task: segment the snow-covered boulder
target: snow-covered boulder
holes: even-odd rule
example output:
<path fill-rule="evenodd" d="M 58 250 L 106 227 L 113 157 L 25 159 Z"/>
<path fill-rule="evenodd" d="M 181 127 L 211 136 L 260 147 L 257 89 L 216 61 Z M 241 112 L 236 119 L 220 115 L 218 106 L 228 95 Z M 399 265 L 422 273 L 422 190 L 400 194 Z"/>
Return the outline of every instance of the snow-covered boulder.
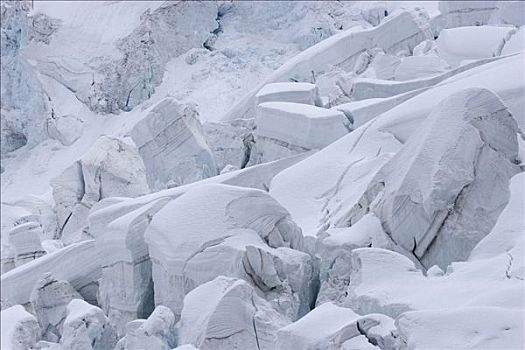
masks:
<path fill-rule="evenodd" d="M 125 335 L 116 345 L 115 350 L 137 350 L 148 349 L 171 350 L 175 343 L 175 317 L 172 311 L 166 307 L 161 305 L 156 307 L 147 319 L 140 319 L 129 322 L 127 326 L 127 330 Z"/>
<path fill-rule="evenodd" d="M 361 316 L 350 309 L 337 306 L 329 301 L 317 307 L 297 321 L 277 331 L 277 340 L 275 348 L 280 350 L 295 349 L 313 350 L 318 349 L 334 350 L 339 349 L 351 349 L 354 343 L 362 344 L 358 349 L 378 349 L 363 344 L 369 343 L 377 345 L 381 349 L 404 349 L 403 342 L 399 339 L 394 324 L 394 320 L 384 315 L 376 314 Z"/>
<path fill-rule="evenodd" d="M 256 106 L 264 102 L 290 102 L 321 106 L 322 104 L 316 84 L 306 83 L 282 82 L 280 83 L 273 83 L 265 85 L 255 96 L 255 102 Z"/>
<path fill-rule="evenodd" d="M 84 226 L 91 207 L 98 201 L 106 197 L 119 196 L 135 197 L 149 192 L 144 165 L 136 149 L 119 139 L 103 136 L 98 139 L 84 156 L 52 181 L 53 191 L 61 237 L 65 243 L 71 243 L 84 238 L 81 231 Z"/>
<path fill-rule="evenodd" d="M 256 153 L 255 158 L 260 162 L 266 162 L 314 149 L 320 149 L 347 134 L 350 129 L 350 121 L 340 112 L 310 105 L 288 102 L 264 102 L 257 107 L 256 123 L 257 127 L 255 134 L 256 144 Z"/>
<path fill-rule="evenodd" d="M 289 320 L 273 309 L 269 303 L 257 295 L 256 291 L 246 281 L 221 276 L 196 288 L 185 297 L 179 327 L 179 336 L 178 341 L 183 344 L 190 343 L 202 350 L 209 349 L 219 350 L 224 349 L 254 349 L 269 350 L 275 348 L 275 335 L 278 329 L 288 324 Z"/>
<path fill-rule="evenodd" d="M 475 60 L 492 57 L 499 54 L 498 49 L 504 41 L 506 36 L 512 29 L 512 27 L 482 26 L 466 27 L 454 28 L 442 30 L 436 42 L 437 46 L 437 51 L 440 57 L 446 61 L 452 66 L 458 66 L 464 60 Z"/>
<path fill-rule="evenodd" d="M 56 342 L 60 339 L 62 332 L 62 327 L 67 311 L 67 306 L 72 299 L 81 299 L 81 297 L 67 281 L 62 280 L 58 280 L 49 273 L 45 273 L 35 286 L 31 294 L 31 304 L 36 315 L 42 332 L 42 339 Z"/>
<path fill-rule="evenodd" d="M 8 241 L 11 249 L 11 253 L 13 257 L 15 267 L 20 266 L 26 263 L 34 260 L 44 255 L 45 251 L 42 247 L 40 239 L 42 235 L 42 230 L 39 224 L 33 222 L 29 222 L 17 226 L 11 229 L 8 233 Z"/>
<path fill-rule="evenodd" d="M 145 165 L 147 178 L 150 188 L 157 190 L 163 189 L 169 186 L 179 185 L 200 180 L 218 174 L 214 159 L 205 138 L 195 107 L 191 105 L 181 104 L 172 98 L 166 98 L 160 102 L 142 119 L 135 125 L 131 132 L 131 136 Z"/>
<path fill-rule="evenodd" d="M 208 184 L 194 187 L 170 202 L 155 214 L 144 235 L 152 262 L 153 277 L 156 305 L 164 305 L 170 307 L 178 318 L 185 294 L 200 285 L 211 280 L 220 275 L 241 278 L 248 281 L 261 280 L 258 285 L 268 291 L 268 298 L 278 297 L 275 303 L 282 303 L 282 311 L 295 318 L 303 314 L 308 310 L 312 298 L 310 284 L 313 271 L 309 255 L 300 251 L 303 247 L 303 238 L 300 231 L 288 214 L 273 198 L 263 191 L 216 184 Z M 270 265 L 264 267 L 255 265 L 252 258 L 262 254 Z M 269 286 L 265 283 L 270 279 L 275 283 Z"/>
<path fill-rule="evenodd" d="M 498 97 L 487 89 L 468 89 L 452 95 L 440 103 L 428 118 L 423 129 L 408 140 L 403 147 L 378 173 L 368 186 L 367 190 L 348 215 L 348 221 L 354 223 L 368 211 L 374 212 L 381 221 L 385 230 L 396 243 L 412 253 L 427 267 L 436 264 L 444 268 L 452 261 L 465 260 L 472 249 L 490 230 L 508 199 L 508 180 L 520 169 L 515 165 L 518 150 L 516 122 Z"/>
<path fill-rule="evenodd" d="M 36 318 L 25 310 L 23 306 L 19 305 L 15 305 L 0 312 L 1 322 L 1 348 L 7 350 L 23 350 L 32 349 L 35 345 L 40 336 L 40 329 Z"/>
<path fill-rule="evenodd" d="M 101 350 L 113 348 L 117 341 L 116 335 L 109 323 L 109 319 L 106 317 L 101 309 L 95 306 L 91 305 L 80 299 L 72 299 L 67 306 L 66 318 L 64 320 L 62 337 L 59 343 L 66 349 L 91 350 Z"/>

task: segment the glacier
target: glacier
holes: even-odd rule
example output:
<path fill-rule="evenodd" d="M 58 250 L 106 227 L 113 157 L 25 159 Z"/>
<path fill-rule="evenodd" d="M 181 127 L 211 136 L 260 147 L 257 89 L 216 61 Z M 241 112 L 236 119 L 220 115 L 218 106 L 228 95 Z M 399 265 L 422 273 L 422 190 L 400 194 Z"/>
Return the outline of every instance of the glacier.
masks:
<path fill-rule="evenodd" d="M 0 305 L 2 350 L 206 350 L 307 350 L 524 349 L 525 339 L 525 9 L 523 1 L 113 1 L 0 1 L 1 36 L 0 173 Z"/>

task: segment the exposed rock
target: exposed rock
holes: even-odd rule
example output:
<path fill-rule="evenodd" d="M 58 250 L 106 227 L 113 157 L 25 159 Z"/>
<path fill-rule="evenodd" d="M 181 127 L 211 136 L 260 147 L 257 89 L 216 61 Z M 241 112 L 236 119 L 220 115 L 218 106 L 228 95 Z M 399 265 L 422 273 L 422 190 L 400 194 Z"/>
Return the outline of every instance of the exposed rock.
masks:
<path fill-rule="evenodd" d="M 212 154 L 206 142 L 203 131 L 194 106 L 181 104 L 172 98 L 168 98 L 163 100 L 150 111 L 148 115 L 137 123 L 131 132 L 132 138 L 145 165 L 147 178 L 150 188 L 157 190 L 163 189 L 169 186 L 176 186 L 200 180 L 218 174 L 217 168 Z"/>
<path fill-rule="evenodd" d="M 196 288 L 185 297 L 179 328 L 179 343 L 190 343 L 202 350 L 209 349 L 256 349 L 267 350 L 274 349 L 275 335 L 277 330 L 290 322 L 272 308 L 264 299 L 260 298 L 249 284 L 242 280 L 224 277 L 217 278 Z"/>

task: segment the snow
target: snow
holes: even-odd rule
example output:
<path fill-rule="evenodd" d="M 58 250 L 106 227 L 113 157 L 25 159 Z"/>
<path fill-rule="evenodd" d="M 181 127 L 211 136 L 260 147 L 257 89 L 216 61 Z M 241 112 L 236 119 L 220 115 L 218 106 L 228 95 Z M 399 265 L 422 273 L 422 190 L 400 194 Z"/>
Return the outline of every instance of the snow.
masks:
<path fill-rule="evenodd" d="M 225 277 L 219 277 L 200 286 L 188 294 L 185 298 L 179 328 L 179 342 L 186 343 L 191 343 L 200 349 L 229 349 L 236 348 L 269 350 L 273 348 L 275 334 L 278 329 L 289 323 L 287 319 L 272 308 L 270 304 L 257 296 L 253 288 L 244 281 Z M 206 300 L 206 305 L 201 301 Z"/>
<path fill-rule="evenodd" d="M 524 165 L 525 87 L 523 32 L 523 1 L 339 2 L 279 1 L 275 2 L 99 1 L 95 2 L 3 1 L 0 6 L 2 43 L 1 76 L 1 333 L 1 349 L 188 349 L 397 349 L 519 349 L 524 341 L 525 277 Z"/>
<path fill-rule="evenodd" d="M 14 304 L 15 303 L 26 304 L 30 299 L 30 294 L 33 287 L 43 274 L 49 272 L 59 279 L 67 280 L 78 290 L 79 290 L 100 278 L 100 264 L 93 239 L 70 245 L 53 253 L 47 254 L 39 259 L 28 263 L 1 275 L 1 288 L 2 302 Z"/>
<path fill-rule="evenodd" d="M 507 27 L 484 26 L 478 26 L 474 27 L 465 27 L 446 29 L 441 32 L 436 42 L 439 56 L 446 60 L 451 66 L 457 66 L 461 61 L 469 59 L 481 59 L 495 56 L 498 48 L 505 37 L 513 28 Z"/>
<path fill-rule="evenodd" d="M 34 346 L 39 335 L 40 331 L 36 318 L 31 314 L 25 310 L 23 306 L 19 305 L 15 305 L 1 311 L 0 315 L 1 317 L 1 348 L 7 350 L 22 350 L 30 348 Z"/>
<path fill-rule="evenodd" d="M 452 310 L 432 311 L 421 311 L 407 312 L 397 321 L 401 332 L 405 333 L 407 340 L 408 349 L 433 349 L 437 348 L 472 349 L 518 349 L 520 344 L 524 343 L 523 329 L 525 325 L 522 311 L 503 308 L 480 307 L 476 308 L 460 308 Z"/>
<path fill-rule="evenodd" d="M 525 50 L 525 27 L 522 27 L 515 32 L 516 33 L 509 32 L 511 35 L 509 39 L 507 39 L 501 51 L 501 55 L 507 55 Z"/>
<path fill-rule="evenodd" d="M 281 140 L 306 149 L 320 149 L 348 133 L 347 125 L 350 124 L 343 113 L 314 106 L 290 102 L 266 102 L 259 105 L 256 120 L 257 130 L 256 137 L 260 137 Z"/>
<path fill-rule="evenodd" d="M 326 71 L 329 67 L 343 63 L 351 67 L 364 49 L 370 49 L 377 46 L 388 52 L 396 52 L 405 47 L 412 48 L 429 35 L 420 26 L 415 17 L 418 16 L 405 11 L 401 11 L 395 15 L 389 17 L 380 26 L 369 29 L 355 27 L 331 37 L 303 51 L 289 60 L 277 70 L 260 86 L 246 96 L 225 114 L 224 120 L 243 118 L 252 106 L 254 96 L 264 84 L 287 80 L 292 78 L 298 81 L 311 80 L 312 71 L 316 74 Z M 353 48 L 349 52 L 348 48 Z"/>
<path fill-rule="evenodd" d="M 318 89 L 315 84 L 305 83 L 275 83 L 266 85 L 255 95 L 256 99 L 256 105 L 259 105 L 264 102 L 272 101 L 291 102 L 307 104 L 320 106 L 321 104 Z"/>

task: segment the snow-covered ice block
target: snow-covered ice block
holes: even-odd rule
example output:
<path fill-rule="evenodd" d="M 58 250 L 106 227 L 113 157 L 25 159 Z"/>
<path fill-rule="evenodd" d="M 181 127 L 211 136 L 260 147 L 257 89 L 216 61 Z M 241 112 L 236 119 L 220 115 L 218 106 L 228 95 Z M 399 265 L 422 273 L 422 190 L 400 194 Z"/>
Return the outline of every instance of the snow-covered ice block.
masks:
<path fill-rule="evenodd" d="M 257 107 L 256 126 L 256 146 L 260 162 L 266 162 L 313 149 L 320 149 L 347 134 L 350 129 L 350 121 L 340 112 L 310 105 L 287 102 L 264 102 Z"/>
<path fill-rule="evenodd" d="M 24 304 L 30 301 L 30 295 L 33 288 L 41 278 L 43 274 L 49 272 L 58 279 L 68 281 L 82 295 L 84 288 L 88 287 L 99 279 L 101 274 L 100 255 L 98 254 L 93 240 L 88 240 L 70 245 L 53 253 L 47 254 L 38 259 L 16 268 L 1 275 L 1 293 L 2 303 L 11 304 Z M 82 297 L 86 298 L 85 293 Z"/>
<path fill-rule="evenodd" d="M 148 248 L 144 240 L 144 233 L 153 215 L 169 202 L 170 198 L 160 198 L 122 216 L 118 216 L 107 225 L 96 225 L 91 232 L 96 239 L 96 245 L 101 256 L 102 274 L 99 284 L 99 299 L 102 307 L 115 326 L 119 335 L 124 335 L 126 324 L 136 318 L 146 318 L 154 309 L 153 292 L 153 284 L 151 272 L 151 262 L 149 257 Z M 99 210 L 89 217 L 89 222 L 94 222 L 100 219 L 104 212 Z"/>
<path fill-rule="evenodd" d="M 489 24 L 499 24 L 512 25 L 518 27 L 525 25 L 525 3 L 522 1 L 500 1 L 497 3 L 498 9 L 493 12 L 489 20 Z"/>
<path fill-rule="evenodd" d="M 523 79 L 516 78 L 525 75 L 522 54 L 508 57 L 487 59 L 488 63 L 463 72 L 411 98 L 384 112 L 373 120 L 300 162 L 283 170 L 273 178 L 270 187 L 270 192 L 291 214 L 295 221 L 301 228 L 305 236 L 315 235 L 328 227 L 343 227 L 349 225 L 344 219 L 347 213 L 357 202 L 375 174 L 400 148 L 413 134 L 422 128 L 427 117 L 438 104 L 449 95 L 469 87 L 484 87 L 497 93 L 521 126 L 525 125 L 525 108 L 523 96 L 525 91 Z"/>
<path fill-rule="evenodd" d="M 354 225 L 348 228 L 331 228 L 327 230 L 325 234 L 319 237 L 316 246 L 316 255 L 320 257 L 319 269 L 320 289 L 316 300 L 317 305 L 330 301 L 340 305 L 344 301 L 346 294 L 346 290 L 350 282 L 351 264 L 351 251 L 357 248 L 366 247 L 393 248 L 390 240 L 383 231 L 380 221 L 372 213 L 364 217 Z"/>
<path fill-rule="evenodd" d="M 145 321 L 144 319 L 128 322 L 126 334 L 116 345 L 115 350 L 138 350 L 147 349 L 170 350 L 175 343 L 175 317 L 172 311 L 166 307 L 161 305 L 156 307 L 149 317 Z"/>
<path fill-rule="evenodd" d="M 320 98 L 318 89 L 316 85 L 309 83 L 282 82 L 280 83 L 271 83 L 264 86 L 255 96 L 255 104 L 256 106 L 264 102 L 290 102 L 314 105 L 318 106 L 322 105 Z"/>
<path fill-rule="evenodd" d="M 385 230 L 397 244 L 410 251 L 427 267 L 437 264 L 444 269 L 452 261 L 465 260 L 472 249 L 490 230 L 508 199 L 508 180 L 519 170 L 515 164 L 518 151 L 516 122 L 502 102 L 495 94 L 485 89 L 467 89 L 450 96 L 439 104 L 427 119 L 423 128 L 406 142 L 403 147 L 377 174 L 360 200 L 349 213 L 348 221 L 353 223 L 370 210 L 380 218 Z"/>
<path fill-rule="evenodd" d="M 347 290 L 348 294 L 344 305 L 351 308 L 360 314 L 381 313 L 394 318 L 407 311 L 416 310 L 428 310 L 451 309 L 466 307 L 498 307 L 524 309 L 525 303 L 522 297 L 525 290 L 522 280 L 517 276 L 507 277 L 509 266 L 512 267 L 513 261 L 506 253 L 500 254 L 492 258 L 455 263 L 449 266 L 446 273 L 433 273 L 438 269 L 432 268 L 426 276 L 405 256 L 395 252 L 378 248 L 359 248 L 352 251 L 350 283 Z M 432 298 L 427 297 L 432 294 Z"/>
<path fill-rule="evenodd" d="M 179 336 L 178 341 L 183 344 L 190 343 L 202 350 L 211 349 L 217 350 L 224 349 L 256 349 L 267 350 L 274 349 L 275 335 L 278 329 L 288 324 L 289 320 L 272 308 L 269 303 L 257 295 L 256 291 L 246 281 L 221 276 L 200 286 L 189 293 L 185 298 L 179 326 Z"/>
<path fill-rule="evenodd" d="M 465 308 L 437 310 L 428 310 L 407 312 L 403 314 L 396 320 L 396 324 L 402 338 L 406 341 L 408 349 L 520 349 L 525 343 L 525 337 L 524 332 L 525 326 L 523 310 L 494 307 L 465 307 Z"/>
<path fill-rule="evenodd" d="M 442 31 L 436 42 L 437 46 L 437 51 L 440 57 L 446 61 L 452 66 L 458 66 L 464 60 L 475 60 L 493 57 L 499 54 L 498 49 L 507 35 L 513 29 L 510 27 L 484 26 L 474 26 L 470 27 L 465 27 L 446 29 Z"/>
<path fill-rule="evenodd" d="M 113 348 L 117 341 L 116 334 L 110 324 L 109 320 L 101 309 L 95 306 L 91 305 L 80 299 L 72 299 L 67 306 L 67 310 L 63 325 L 63 332 L 59 343 L 66 349 L 93 350 L 101 350 Z"/>
<path fill-rule="evenodd" d="M 42 235 L 42 230 L 39 224 L 34 222 L 29 222 L 13 227 L 8 233 L 8 239 L 14 259 L 14 265 L 17 267 L 34 260 L 46 254 L 42 247 L 40 239 Z"/>
<path fill-rule="evenodd" d="M 35 286 L 31 294 L 31 304 L 36 315 L 42 332 L 42 338 L 45 340 L 56 342 L 60 339 L 62 332 L 62 328 L 69 302 L 74 299 L 81 299 L 81 297 L 67 281 L 54 278 L 50 273 L 45 273 Z"/>
<path fill-rule="evenodd" d="M 511 264 L 507 274 L 510 277 L 514 277 L 523 279 L 525 276 L 525 258 L 524 254 L 525 238 L 525 222 L 522 215 L 525 211 L 525 193 L 524 189 L 525 183 L 525 174 L 521 173 L 512 177 L 510 184 L 510 198 L 508 203 L 505 208 L 499 216 L 497 221 L 489 234 L 480 241 L 470 254 L 469 261 L 492 258 L 500 254 L 507 254 L 511 260 Z"/>
<path fill-rule="evenodd" d="M 338 110 L 344 113 L 347 118 L 351 121 L 351 125 L 354 130 L 381 114 L 411 98 L 427 90 L 427 88 L 422 88 L 411 91 L 390 97 L 382 98 L 372 98 L 346 103 L 334 106 L 332 109 Z"/>
<path fill-rule="evenodd" d="M 412 80 L 417 79 L 439 75 L 451 68 L 447 62 L 440 57 L 430 56 L 410 56 L 408 57 L 404 57 L 396 68 L 394 75 L 395 80 L 400 81 Z"/>
<path fill-rule="evenodd" d="M 334 350 L 339 349 L 347 349 L 344 344 L 350 345 L 353 338 L 365 336 L 368 341 L 379 345 L 380 349 L 399 349 L 400 342 L 397 338 L 397 333 L 394 326 L 394 320 L 384 315 L 376 314 L 361 316 L 350 309 L 337 306 L 329 301 L 317 307 L 297 321 L 277 331 L 277 340 L 275 348 L 280 350 L 297 349 L 309 350 L 320 349 Z"/>
<path fill-rule="evenodd" d="M 48 118 L 46 126 L 48 135 L 52 138 L 58 140 L 62 145 L 69 146 L 71 145 L 82 136 L 84 125 L 84 121 L 76 116 L 74 115 L 64 115 L 57 118 Z"/>
<path fill-rule="evenodd" d="M 370 63 L 367 70 L 364 74 L 367 76 L 371 75 L 379 79 L 383 79 L 387 80 L 394 79 L 396 69 L 399 65 L 401 63 L 401 59 L 396 56 L 392 54 L 386 54 L 382 52 L 376 54 Z"/>
<path fill-rule="evenodd" d="M 15 305 L 0 312 L 1 322 L 1 346 L 2 350 L 23 350 L 32 349 L 40 337 L 40 329 L 36 318 L 25 310 L 23 306 L 19 305 Z"/>
<path fill-rule="evenodd" d="M 434 87 L 447 79 L 453 79 L 454 76 L 467 71 L 471 69 L 493 61 L 498 60 L 498 58 L 487 58 L 468 63 L 433 77 L 429 77 L 405 81 L 396 81 L 368 78 L 357 78 L 352 82 L 351 97 L 355 100 L 362 100 L 374 98 L 382 98 L 394 96 L 411 91 Z"/>
<path fill-rule="evenodd" d="M 311 296 L 301 298 L 305 293 L 304 286 L 311 281 L 312 268 L 309 255 L 294 249 L 303 249 L 303 238 L 299 229 L 291 219 L 288 212 L 281 207 L 276 201 L 263 191 L 216 184 L 209 184 L 194 187 L 162 208 L 153 218 L 145 233 L 145 238 L 153 264 L 153 277 L 156 305 L 167 305 L 179 316 L 184 295 L 199 285 L 222 275 L 252 280 L 244 264 L 247 252 L 247 246 L 254 246 L 270 254 L 281 284 L 275 288 L 280 291 L 279 297 L 289 300 L 288 311 L 296 316 L 304 313 L 311 301 Z M 294 283 L 295 279 L 287 274 L 297 272 L 289 267 L 295 264 L 297 258 L 310 271 L 302 277 L 304 283 Z M 293 248 L 281 254 L 278 247 Z"/>
<path fill-rule="evenodd" d="M 432 29 L 435 36 L 439 36 L 441 29 L 469 26 L 477 26 L 486 25 L 489 21 L 494 12 L 498 9 L 498 1 L 439 1 L 439 7 L 440 15 L 432 19 Z"/>
<path fill-rule="evenodd" d="M 32 222 L 38 223 L 41 227 L 41 240 L 50 239 L 54 239 L 57 231 L 57 222 L 56 215 L 51 205 L 47 202 L 35 196 L 25 196 L 13 202 L 1 202 L 1 232 L 7 232 L 12 228 L 23 223 Z M 6 239 L 7 237 L 3 235 L 2 240 Z"/>
<path fill-rule="evenodd" d="M 145 165 L 147 178 L 150 188 L 157 190 L 163 189 L 168 186 L 179 185 L 200 180 L 218 174 L 214 159 L 206 140 L 194 106 L 180 103 L 172 98 L 166 98 L 160 102 L 142 119 L 135 125 L 131 132 L 131 136 Z"/>
<path fill-rule="evenodd" d="M 132 146 L 119 139 L 106 136 L 102 136 L 96 141 L 85 155 L 52 181 L 53 195 L 55 201 L 58 221 L 61 237 L 66 244 L 83 239 L 81 231 L 86 224 L 87 217 L 92 206 L 101 199 L 114 196 L 124 196 L 135 197 L 149 192 L 144 165 L 136 149 Z"/>
<path fill-rule="evenodd" d="M 265 84 L 288 81 L 294 79 L 301 82 L 312 80 L 312 71 L 316 75 L 327 71 L 335 66 L 348 67 L 353 68 L 356 61 L 363 51 L 375 48 L 382 48 L 386 53 L 393 54 L 405 49 L 410 52 L 418 44 L 422 41 L 431 38 L 431 33 L 428 24 L 419 12 L 400 11 L 389 16 L 379 26 L 365 29 L 358 27 L 354 27 L 341 33 L 334 35 L 307 49 L 290 59 L 261 84 L 226 113 L 223 119 L 228 120 L 243 118 L 252 113 L 256 94 Z"/>
<path fill-rule="evenodd" d="M 510 32 L 510 37 L 507 37 L 501 51 L 501 55 L 507 55 L 519 52 L 525 50 L 525 26 L 523 26 L 514 33 Z"/>
<path fill-rule="evenodd" d="M 227 122 L 218 123 L 214 122 L 208 122 L 203 124 L 203 130 L 208 144 L 214 156 L 217 168 L 222 171 L 226 165 L 231 165 L 240 168 L 244 168 L 248 162 L 253 142 L 253 136 L 252 132 L 254 127 L 254 119 L 249 120 L 235 120 Z"/>

